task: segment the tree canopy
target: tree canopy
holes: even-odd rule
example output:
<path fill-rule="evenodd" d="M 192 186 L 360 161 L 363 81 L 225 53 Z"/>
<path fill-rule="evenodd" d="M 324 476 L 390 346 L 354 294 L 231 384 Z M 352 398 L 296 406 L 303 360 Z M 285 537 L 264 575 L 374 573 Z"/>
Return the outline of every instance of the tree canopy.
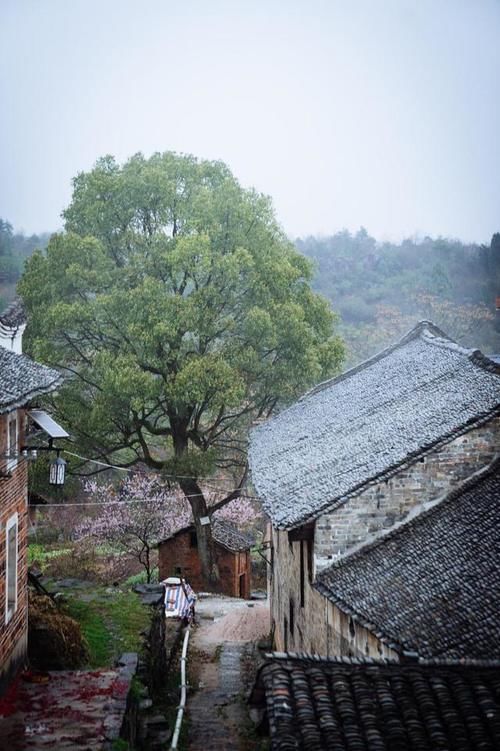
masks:
<path fill-rule="evenodd" d="M 311 265 L 287 239 L 276 221 L 269 198 L 241 187 L 225 164 L 167 152 L 146 159 L 140 153 L 121 166 L 110 156 L 99 160 L 92 171 L 75 177 L 72 202 L 64 213 L 65 231 L 51 239 L 46 253 L 37 252 L 28 261 L 19 288 L 29 315 L 28 345 L 35 358 L 66 370 L 69 376 L 54 405 L 60 419 L 71 430 L 81 450 L 126 466 L 141 462 L 156 470 L 176 476 L 192 507 L 205 572 L 216 579 L 216 568 L 210 554 L 210 525 L 198 526 L 208 509 L 198 480 L 218 469 L 245 468 L 245 431 L 253 420 L 264 417 L 338 369 L 343 357 L 343 344 L 333 330 L 335 319 L 327 302 L 310 289 Z M 208 542 L 204 561 L 203 541 Z"/>
<path fill-rule="evenodd" d="M 15 284 L 21 275 L 25 259 L 31 255 L 35 248 L 45 248 L 49 238 L 48 234 L 26 236 L 21 232 L 15 232 L 10 222 L 0 217 L 0 283 L 1 287 L 0 306 L 0 312 L 6 303 L 10 302 L 15 294 Z"/>

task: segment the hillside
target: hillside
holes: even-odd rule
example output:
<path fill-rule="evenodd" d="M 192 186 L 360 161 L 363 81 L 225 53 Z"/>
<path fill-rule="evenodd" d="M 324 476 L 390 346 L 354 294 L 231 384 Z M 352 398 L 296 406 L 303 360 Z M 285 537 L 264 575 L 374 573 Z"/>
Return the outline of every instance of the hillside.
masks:
<path fill-rule="evenodd" d="M 399 244 L 378 242 L 362 228 L 354 235 L 345 230 L 330 237 L 296 239 L 297 248 L 314 262 L 317 268 L 313 287 L 329 299 L 341 318 L 341 331 L 347 343 L 347 366 L 352 365 L 367 358 L 405 333 L 419 320 L 430 319 L 464 346 L 481 348 L 486 353 L 500 352 L 500 332 L 496 327 L 495 299 L 500 293 L 500 234 L 495 234 L 489 246 L 463 243 L 457 240 L 427 237 L 421 240 L 406 239 Z"/>

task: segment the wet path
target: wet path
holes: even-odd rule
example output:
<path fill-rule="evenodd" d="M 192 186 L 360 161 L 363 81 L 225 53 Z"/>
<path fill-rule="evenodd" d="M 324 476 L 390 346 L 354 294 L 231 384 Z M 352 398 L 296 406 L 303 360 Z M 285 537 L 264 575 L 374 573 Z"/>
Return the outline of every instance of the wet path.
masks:
<path fill-rule="evenodd" d="M 245 701 L 248 684 L 252 677 L 248 672 L 248 666 L 256 664 L 256 651 L 255 641 L 267 634 L 269 629 L 269 616 L 266 602 L 251 603 L 251 608 L 244 601 L 210 598 L 211 602 L 200 602 L 196 609 L 199 623 L 192 636 L 189 650 L 196 691 L 191 692 L 188 701 L 189 751 L 252 751 L 260 748 L 260 743 L 253 735 Z"/>

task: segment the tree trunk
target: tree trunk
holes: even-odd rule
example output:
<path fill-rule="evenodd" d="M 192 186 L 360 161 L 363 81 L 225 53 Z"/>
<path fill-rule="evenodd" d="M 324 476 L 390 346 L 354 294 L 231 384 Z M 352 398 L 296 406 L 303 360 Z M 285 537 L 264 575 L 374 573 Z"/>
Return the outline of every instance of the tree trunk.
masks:
<path fill-rule="evenodd" d="M 198 552 L 200 559 L 203 577 L 207 584 L 207 589 L 217 591 L 219 587 L 220 580 L 215 551 L 215 545 L 212 534 L 211 524 L 202 524 L 201 519 L 209 517 L 207 504 L 205 498 L 201 489 L 196 481 L 192 479 L 180 479 L 179 483 L 191 506 L 197 538 Z"/>
<path fill-rule="evenodd" d="M 219 590 L 219 572 L 216 559 L 215 546 L 212 534 L 211 524 L 202 524 L 201 519 L 209 517 L 207 503 L 199 484 L 194 478 L 185 478 L 179 478 L 179 484 L 191 507 L 197 537 L 198 549 L 203 577 L 209 590 L 215 591 Z M 188 452 L 187 423 L 172 413 L 169 417 L 172 430 L 173 444 L 176 457 L 180 459 Z"/>

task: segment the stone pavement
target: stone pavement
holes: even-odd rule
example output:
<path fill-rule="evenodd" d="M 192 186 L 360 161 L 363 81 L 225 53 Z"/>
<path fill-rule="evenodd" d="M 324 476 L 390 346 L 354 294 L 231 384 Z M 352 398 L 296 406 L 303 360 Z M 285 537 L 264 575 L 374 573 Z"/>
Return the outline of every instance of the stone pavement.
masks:
<path fill-rule="evenodd" d="M 249 665 L 256 665 L 257 657 L 256 641 L 269 634 L 269 612 L 267 602 L 249 602 L 216 596 L 198 601 L 196 609 L 198 624 L 193 630 L 188 651 L 188 674 L 194 677 L 194 690 L 188 694 L 187 714 L 189 751 L 250 751 L 261 748 L 260 742 L 253 737 L 245 701 L 248 684 L 251 679 L 246 673 Z"/>

